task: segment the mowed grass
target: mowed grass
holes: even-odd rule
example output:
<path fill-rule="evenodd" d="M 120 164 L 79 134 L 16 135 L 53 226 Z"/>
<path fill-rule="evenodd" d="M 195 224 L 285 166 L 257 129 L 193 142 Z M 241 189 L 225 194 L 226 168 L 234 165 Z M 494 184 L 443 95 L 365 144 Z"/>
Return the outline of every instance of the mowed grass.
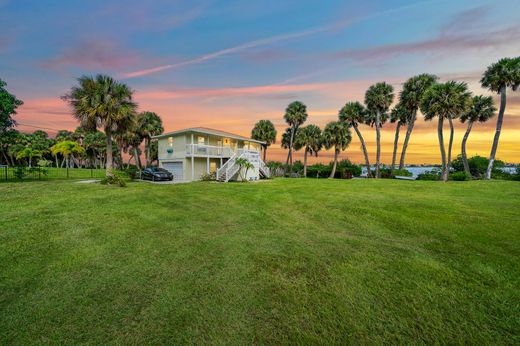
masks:
<path fill-rule="evenodd" d="M 0 184 L 0 340 L 2 344 L 141 344 L 156 343 L 237 344 L 322 344 L 371 343 L 520 344 L 520 184 L 516 182 L 411 182 L 407 181 L 278 179 L 259 183 L 200 183 L 167 185 L 132 182 L 127 188 L 53 181 Z"/>

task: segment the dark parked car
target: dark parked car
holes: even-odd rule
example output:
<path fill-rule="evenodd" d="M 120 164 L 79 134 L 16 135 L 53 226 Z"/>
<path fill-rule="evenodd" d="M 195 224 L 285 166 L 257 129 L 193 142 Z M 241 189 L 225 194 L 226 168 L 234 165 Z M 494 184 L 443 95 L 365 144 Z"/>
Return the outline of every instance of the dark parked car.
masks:
<path fill-rule="evenodd" d="M 161 168 L 158 168 L 152 167 L 150 168 L 146 168 L 142 170 L 141 175 L 141 179 L 145 180 L 160 181 L 172 181 L 173 179 L 173 174 L 165 169 Z"/>

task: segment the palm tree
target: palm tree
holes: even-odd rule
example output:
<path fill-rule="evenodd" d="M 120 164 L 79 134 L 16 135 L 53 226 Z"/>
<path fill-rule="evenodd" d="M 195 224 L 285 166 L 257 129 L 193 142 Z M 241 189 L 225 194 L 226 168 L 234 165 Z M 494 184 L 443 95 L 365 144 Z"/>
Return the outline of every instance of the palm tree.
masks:
<path fill-rule="evenodd" d="M 395 167 L 397 152 L 400 130 L 401 126 L 405 125 L 409 118 L 409 114 L 405 108 L 401 103 L 398 103 L 393 109 L 390 114 L 390 123 L 396 123 L 396 129 L 395 133 L 392 159 L 391 170 L 391 175 L 394 176 Z"/>
<path fill-rule="evenodd" d="M 293 161 L 293 155 L 292 157 L 294 139 L 299 127 L 305 122 L 308 116 L 307 112 L 306 105 L 299 101 L 295 101 L 288 105 L 285 112 L 284 117 L 285 120 L 292 130 L 290 133 L 287 161 L 286 159 L 286 165 L 290 163 L 292 167 Z"/>
<path fill-rule="evenodd" d="M 386 118 L 388 110 L 393 101 L 394 96 L 393 91 L 393 87 L 385 82 L 381 82 L 374 85 L 370 86 L 365 95 L 365 102 L 369 116 L 373 120 L 369 120 L 376 126 L 376 178 L 380 178 L 380 163 L 381 141 L 380 130 Z"/>
<path fill-rule="evenodd" d="M 339 112 L 339 120 L 346 123 L 349 127 L 353 127 L 361 143 L 362 150 L 364 155 L 367 171 L 367 175 L 370 179 L 371 175 L 372 177 L 368 154 L 365 142 L 363 137 L 359 129 L 359 123 L 366 123 L 366 111 L 364 107 L 361 103 L 357 102 L 348 102 Z"/>
<path fill-rule="evenodd" d="M 118 82 L 106 75 L 98 75 L 94 78 L 82 75 L 78 80 L 79 85 L 72 88 L 70 92 L 63 97 L 72 107 L 75 118 L 79 120 L 83 126 L 90 128 L 95 127 L 103 127 L 106 137 L 106 173 L 108 177 L 112 175 L 113 160 L 112 137 L 113 133 L 129 127 L 134 120 L 137 105 L 132 100 L 133 91 L 126 85 Z"/>
<path fill-rule="evenodd" d="M 281 148 L 284 149 L 288 150 L 289 149 L 291 144 L 292 128 L 290 127 L 288 127 L 282 135 L 281 140 Z M 296 133 L 294 136 L 294 138 L 296 138 L 298 133 L 298 131 L 296 131 Z"/>
<path fill-rule="evenodd" d="M 151 147 L 150 145 L 152 136 L 161 135 L 164 131 L 161 118 L 155 113 L 146 111 L 138 115 L 137 125 L 140 133 L 143 137 L 145 142 L 145 159 L 147 167 L 151 164 L 151 158 L 150 151 Z"/>
<path fill-rule="evenodd" d="M 239 174 L 241 178 L 242 181 L 247 181 L 247 174 L 249 169 L 253 169 L 255 167 L 254 166 L 248 159 L 244 158 L 239 158 L 235 160 L 235 164 L 239 166 Z M 246 170 L 245 171 L 245 172 L 242 171 Z"/>
<path fill-rule="evenodd" d="M 18 160 L 20 160 L 24 158 L 28 158 L 28 167 L 31 168 L 32 166 L 32 158 L 36 157 L 40 157 L 44 154 L 41 150 L 33 149 L 29 147 L 26 147 L 17 153 L 16 158 Z"/>
<path fill-rule="evenodd" d="M 492 97 L 489 96 L 487 97 L 481 95 L 479 96 L 474 96 L 471 101 L 470 109 L 460 117 L 461 122 L 463 123 L 467 122 L 467 128 L 464 136 L 462 141 L 461 150 L 462 161 L 464 166 L 464 168 L 469 177 L 471 177 L 471 173 L 467 159 L 466 148 L 466 143 L 472 128 L 473 123 L 477 121 L 483 123 L 489 120 L 494 114 L 496 110 Z"/>
<path fill-rule="evenodd" d="M 333 178 L 336 170 L 339 153 L 347 148 L 350 143 L 352 139 L 349 127 L 346 123 L 339 121 L 335 121 L 327 124 L 323 132 L 322 137 L 322 141 L 325 148 L 328 149 L 334 147 L 334 156 L 333 167 L 329 178 Z"/>
<path fill-rule="evenodd" d="M 270 120 L 259 120 L 255 125 L 251 133 L 251 138 L 257 140 L 265 142 L 263 153 L 263 161 L 266 162 L 266 155 L 267 149 L 271 144 L 275 143 L 277 132 L 273 124 Z"/>
<path fill-rule="evenodd" d="M 119 142 L 120 140 L 122 150 L 126 153 L 132 151 L 131 155 L 128 161 L 128 166 L 132 158 L 134 158 L 138 169 L 141 169 L 140 150 L 139 148 L 144 139 L 144 135 L 141 130 L 137 123 L 119 136 Z M 151 157 L 150 153 L 148 157 Z"/>
<path fill-rule="evenodd" d="M 500 106 L 496 126 L 496 130 L 490 155 L 489 162 L 486 172 L 486 179 L 491 179 L 491 174 L 497 149 L 507 100 L 506 92 L 509 87 L 515 92 L 520 84 L 520 57 L 515 58 L 504 58 L 488 67 L 481 80 L 482 87 L 486 88 L 500 95 Z"/>
<path fill-rule="evenodd" d="M 74 141 L 63 141 L 56 144 L 50 148 L 52 155 L 56 156 L 59 154 L 63 155 L 66 161 L 66 167 L 69 168 L 70 166 L 70 158 L 76 154 L 80 154 L 86 151 L 78 143 Z"/>
<path fill-rule="evenodd" d="M 453 124 L 452 119 L 458 117 L 466 112 L 468 108 L 471 95 L 467 88 L 466 83 L 460 83 L 453 81 L 440 84 L 435 84 L 426 91 L 421 101 L 420 108 L 427 122 L 438 116 L 438 134 L 442 163 L 442 180 L 447 181 L 451 163 L 451 150 L 453 139 Z M 450 138 L 447 159 L 444 144 L 443 127 L 443 123 L 447 118 L 450 123 Z"/>
<path fill-rule="evenodd" d="M 310 124 L 304 127 L 300 128 L 297 135 L 295 139 L 294 148 L 295 150 L 299 150 L 300 148 L 304 148 L 304 177 L 307 177 L 307 158 L 309 154 L 317 156 L 322 147 L 322 134 L 321 130 L 318 126 Z"/>
<path fill-rule="evenodd" d="M 401 103 L 408 113 L 408 117 L 406 121 L 407 125 L 407 129 L 400 158 L 399 168 L 400 170 L 404 169 L 405 162 L 405 158 L 409 141 L 416 119 L 422 97 L 427 89 L 433 85 L 437 81 L 438 77 L 430 74 L 420 74 L 410 78 L 404 83 L 403 88 L 400 94 L 400 98 L 399 103 Z"/>

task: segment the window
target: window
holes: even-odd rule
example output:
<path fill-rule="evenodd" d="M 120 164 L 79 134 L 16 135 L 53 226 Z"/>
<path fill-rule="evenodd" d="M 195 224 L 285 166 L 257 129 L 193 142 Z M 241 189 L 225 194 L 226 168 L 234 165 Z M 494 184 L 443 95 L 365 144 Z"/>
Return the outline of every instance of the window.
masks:
<path fill-rule="evenodd" d="M 198 136 L 198 144 L 200 145 L 204 145 L 205 143 L 205 137 L 201 136 Z"/>
<path fill-rule="evenodd" d="M 210 173 L 216 172 L 217 168 L 216 162 L 210 162 Z"/>
<path fill-rule="evenodd" d="M 168 137 L 168 144 L 171 148 L 173 145 L 173 137 Z"/>
<path fill-rule="evenodd" d="M 229 146 L 230 145 L 230 141 L 229 138 L 224 138 L 223 140 L 223 144 L 226 146 Z"/>

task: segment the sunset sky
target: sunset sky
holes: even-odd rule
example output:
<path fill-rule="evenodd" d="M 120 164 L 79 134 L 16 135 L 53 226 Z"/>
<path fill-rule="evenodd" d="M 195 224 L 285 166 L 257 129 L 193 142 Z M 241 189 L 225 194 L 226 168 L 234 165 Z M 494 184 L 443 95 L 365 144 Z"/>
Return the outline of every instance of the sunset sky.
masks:
<path fill-rule="evenodd" d="M 439 0 L 423 1 L 386 0 L 353 1 L 339 0 L 315 1 L 306 0 L 290 1 L 175 1 L 171 0 L 139 1 L 30 1 L 0 0 L 0 78 L 8 83 L 7 89 L 25 102 L 16 116 L 19 130 L 29 132 L 42 128 L 51 134 L 57 129 L 74 129 L 77 125 L 65 103 L 60 99 L 81 75 L 108 74 L 133 87 L 140 110 L 154 111 L 162 117 L 166 131 L 198 126 L 210 127 L 248 136 L 254 123 L 261 119 L 269 119 L 277 126 L 279 138 L 285 127 L 283 117 L 285 106 L 298 99 L 307 105 L 309 113 L 307 123 L 322 126 L 337 118 L 338 110 L 348 101 L 363 101 L 365 90 L 374 82 L 385 81 L 394 85 L 397 94 L 403 82 L 410 76 L 421 73 L 436 73 L 442 81 L 453 79 L 467 82 L 475 94 L 490 94 L 480 87 L 479 80 L 486 67 L 500 58 L 520 55 L 520 1 Z M 497 158 L 510 162 L 520 162 L 520 92 L 510 93 Z M 420 115 L 408 151 L 408 163 L 431 163 L 440 161 L 435 123 L 426 123 Z M 487 123 L 475 125 L 468 143 L 469 154 L 489 155 L 496 118 Z M 390 161 L 395 125 L 385 124 L 383 134 L 383 162 Z M 356 137 L 342 156 L 361 163 L 362 157 L 358 142 Z M 375 129 L 362 127 L 371 155 L 375 156 Z M 282 159 L 285 155 L 278 142 L 269 149 L 268 159 Z M 458 153 L 464 129 L 461 124 L 456 130 L 455 153 Z M 331 154 L 324 152 L 317 160 L 329 161 Z"/>

